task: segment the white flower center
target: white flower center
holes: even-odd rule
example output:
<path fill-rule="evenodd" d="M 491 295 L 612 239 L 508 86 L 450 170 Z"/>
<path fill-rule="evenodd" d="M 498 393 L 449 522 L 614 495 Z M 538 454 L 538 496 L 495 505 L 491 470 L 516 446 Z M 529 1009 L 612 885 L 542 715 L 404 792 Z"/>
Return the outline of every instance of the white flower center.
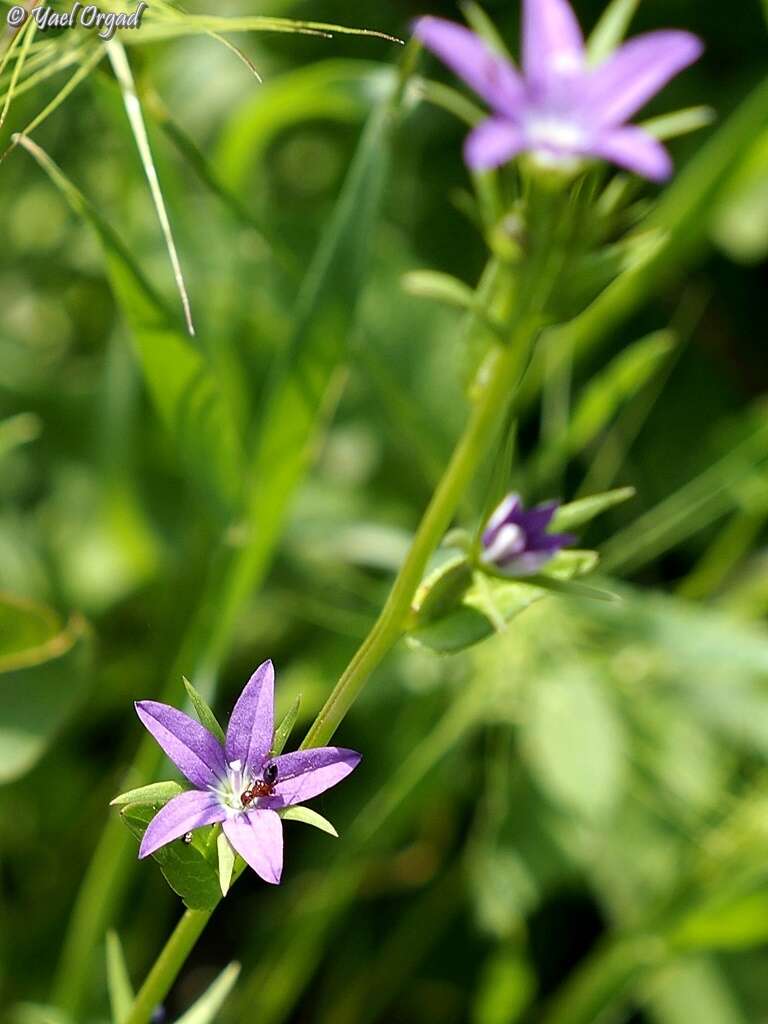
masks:
<path fill-rule="evenodd" d="M 588 139 L 585 130 L 573 119 L 550 114 L 533 114 L 527 121 L 526 130 L 530 145 L 534 148 L 540 148 L 550 151 L 560 152 L 569 156 L 579 152 Z"/>
<path fill-rule="evenodd" d="M 221 780 L 218 786 L 210 788 L 218 798 L 221 805 L 227 812 L 228 817 L 233 817 L 242 812 L 246 806 L 257 806 L 258 800 L 243 802 L 243 796 L 259 779 L 259 775 L 252 775 L 250 771 L 244 770 L 241 760 L 229 762 L 226 779 Z"/>

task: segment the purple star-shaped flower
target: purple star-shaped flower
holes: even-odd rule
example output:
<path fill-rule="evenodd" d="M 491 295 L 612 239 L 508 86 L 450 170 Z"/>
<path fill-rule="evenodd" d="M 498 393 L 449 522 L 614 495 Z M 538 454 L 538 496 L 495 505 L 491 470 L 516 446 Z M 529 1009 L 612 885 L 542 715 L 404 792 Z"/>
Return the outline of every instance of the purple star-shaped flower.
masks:
<path fill-rule="evenodd" d="M 557 501 L 548 502 L 525 511 L 519 495 L 512 493 L 503 500 L 492 515 L 482 535 L 482 549 L 480 560 L 505 575 L 514 576 L 526 576 L 534 574 L 562 548 L 574 542 L 576 537 L 568 533 L 550 534 L 547 529 L 559 505 Z"/>
<path fill-rule="evenodd" d="M 666 149 L 643 129 L 625 123 L 673 77 L 697 59 L 704 49 L 700 40 L 688 32 L 672 30 L 653 32 L 633 38 L 595 68 L 588 66 L 581 29 L 567 0 L 523 0 L 522 76 L 509 59 L 493 51 L 482 39 L 465 27 L 436 17 L 420 17 L 413 27 L 417 37 L 490 105 L 494 115 L 478 125 L 466 139 L 465 160 L 475 171 L 497 167 L 524 151 L 532 151 L 542 163 L 569 168 L 582 158 L 591 157 L 608 160 L 652 180 L 664 180 L 672 173 L 672 163 Z"/>
<path fill-rule="evenodd" d="M 134 706 L 141 721 L 176 766 L 196 788 L 173 797 L 152 819 L 141 842 L 139 858 L 147 857 L 161 847 L 199 827 L 219 823 L 231 845 L 262 879 L 275 885 L 280 881 L 283 858 L 282 822 L 277 810 L 306 801 L 335 785 L 352 772 L 362 759 L 358 752 L 338 747 L 321 747 L 270 757 L 274 731 L 274 669 L 270 660 L 257 667 L 233 709 L 223 746 L 206 728 L 176 708 L 153 701 L 140 701 Z"/>

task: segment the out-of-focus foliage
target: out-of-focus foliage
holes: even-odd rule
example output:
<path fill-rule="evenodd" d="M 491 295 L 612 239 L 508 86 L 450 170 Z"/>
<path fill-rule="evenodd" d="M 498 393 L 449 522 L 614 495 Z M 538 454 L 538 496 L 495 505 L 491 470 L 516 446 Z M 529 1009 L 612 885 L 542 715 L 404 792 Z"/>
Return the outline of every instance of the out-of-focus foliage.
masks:
<path fill-rule="evenodd" d="M 140 981 L 181 907 L 153 862 L 135 865 L 135 843 L 108 802 L 116 793 L 164 777 L 150 755 L 126 778 L 141 736 L 133 699 L 182 697 L 185 672 L 224 719 L 251 668 L 268 655 L 277 663 L 280 714 L 302 695 L 294 736 L 310 722 L 373 620 L 468 412 L 467 389 L 495 327 L 475 314 L 488 249 L 511 239 L 482 231 L 459 150 L 465 125 L 423 97 L 419 78 L 398 93 L 399 48 L 373 38 L 232 34 L 265 81 L 204 32 L 142 45 L 140 32 L 125 42 L 198 333 L 186 335 L 173 275 L 119 87 L 106 60 L 94 65 L 43 123 L 0 163 L 0 760 L 0 1003 L 25 1024 L 104 1021 Z M 583 318 L 547 333 L 524 385 L 527 403 L 514 438 L 466 496 L 456 525 L 473 532 L 502 480 L 535 501 L 634 488 L 634 495 L 561 525 L 602 556 L 602 575 L 586 582 L 608 600 L 481 579 L 457 613 L 475 646 L 456 642 L 458 625 L 435 619 L 389 655 L 340 731 L 339 741 L 364 751 L 363 765 L 344 787 L 315 803 L 338 827 L 341 840 L 287 820 L 285 884 L 275 891 L 245 876 L 222 904 L 168 1001 L 171 1020 L 364 1023 L 368 1021 L 579 1024 L 605 1019 L 673 1024 L 754 1024 L 768 1005 L 768 604 L 764 266 L 768 236 L 765 25 L 759 0 L 734 6 L 649 0 L 637 7 L 633 32 L 677 23 L 704 37 L 708 56 L 657 99 L 647 116 L 704 104 L 717 110 L 714 125 L 670 142 L 680 174 L 654 211 L 655 190 L 614 176 L 600 201 L 615 208 L 616 235 L 649 215 L 645 230 L 561 283 L 563 318 L 594 299 Z M 362 11 L 348 0 L 232 0 L 212 10 L 199 0 L 193 14 L 285 16 L 374 28 L 402 36 L 425 5 L 403 0 Z M 32 40 L 25 75 L 47 71 L 12 97 L 0 150 L 42 112 L 93 51 L 66 34 Z M 220 883 L 203 834 L 188 847 L 171 849 L 164 870 L 182 896 L 188 871 L 201 870 L 213 901 Z M 486 9 L 516 53 L 519 5 L 499 0 Z M 110 813 L 105 876 L 83 879 Z M 576 0 L 584 25 L 594 26 L 602 4 Z M 425 57 L 417 74 L 454 85 Z M 432 12 L 460 17 L 454 4 L 434 2 Z"/>

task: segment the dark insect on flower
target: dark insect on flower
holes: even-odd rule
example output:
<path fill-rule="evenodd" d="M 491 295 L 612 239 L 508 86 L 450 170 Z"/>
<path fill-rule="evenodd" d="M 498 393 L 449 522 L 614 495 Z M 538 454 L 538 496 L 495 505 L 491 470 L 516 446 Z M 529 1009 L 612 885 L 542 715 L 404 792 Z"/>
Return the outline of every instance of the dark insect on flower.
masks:
<path fill-rule="evenodd" d="M 188 845 L 192 843 L 193 837 L 193 832 L 187 832 L 183 837 L 183 842 Z"/>
<path fill-rule="evenodd" d="M 241 797 L 242 805 L 247 807 L 256 799 L 262 797 L 272 796 L 278 775 L 278 766 L 273 762 L 265 766 L 263 773 L 263 780 L 259 780 L 255 782 L 244 791 Z"/>
<path fill-rule="evenodd" d="M 178 794 L 165 804 L 148 825 L 138 852 L 142 859 L 191 830 L 219 823 L 231 846 L 266 881 L 275 885 L 280 881 L 283 857 L 282 821 L 278 811 L 301 803 L 333 787 L 353 771 L 362 759 L 358 752 L 338 747 L 319 747 L 275 755 L 271 753 L 274 736 L 274 669 L 268 660 L 255 671 L 235 704 L 223 744 L 199 723 L 174 707 L 152 701 L 141 701 L 135 705 L 140 720 L 195 788 Z"/>

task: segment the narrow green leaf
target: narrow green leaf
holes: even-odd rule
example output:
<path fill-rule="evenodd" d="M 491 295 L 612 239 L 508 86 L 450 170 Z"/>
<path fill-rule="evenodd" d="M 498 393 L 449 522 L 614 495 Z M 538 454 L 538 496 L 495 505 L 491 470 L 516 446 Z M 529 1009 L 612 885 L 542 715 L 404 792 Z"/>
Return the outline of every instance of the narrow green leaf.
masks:
<path fill-rule="evenodd" d="M 599 63 L 607 58 L 621 43 L 626 35 L 631 21 L 639 5 L 640 0 L 613 0 L 602 14 L 587 43 L 587 52 L 589 61 L 593 64 Z"/>
<path fill-rule="evenodd" d="M 504 40 L 495 25 L 482 6 L 474 0 L 464 0 L 460 4 L 461 11 L 469 27 L 501 54 L 509 57 L 511 56 Z"/>
<path fill-rule="evenodd" d="M 34 18 L 29 18 L 19 34 L 22 38 L 21 49 L 17 58 L 15 64 L 3 105 L 0 111 L 0 131 L 4 126 L 22 69 L 26 61 L 32 41 L 35 35 L 37 25 Z"/>
<path fill-rule="evenodd" d="M 134 994 L 127 968 L 121 943 L 117 932 L 111 929 L 107 932 L 106 943 L 107 983 L 113 1024 L 120 1024 L 127 1015 L 133 1003 Z"/>
<path fill-rule="evenodd" d="M 338 838 L 338 833 L 334 827 L 330 822 L 317 812 L 307 807 L 296 805 L 287 808 L 279 812 L 281 817 L 285 820 L 290 820 L 299 821 L 312 826 L 333 836 Z"/>
<path fill-rule="evenodd" d="M 174 781 L 165 781 L 151 784 L 128 791 L 116 797 L 110 802 L 110 806 L 121 807 L 134 804 L 143 805 L 162 806 L 174 797 L 184 791 L 184 787 Z"/>
<path fill-rule="evenodd" d="M 280 722 L 275 732 L 271 752 L 271 756 L 277 756 L 282 752 L 292 731 L 298 716 L 302 700 L 302 695 L 298 694 L 291 706 Z"/>
<path fill-rule="evenodd" d="M 115 37 L 106 44 L 107 52 L 122 93 L 126 111 L 140 156 L 162 231 L 180 298 L 188 331 L 192 336 L 195 332 L 188 295 L 159 178 L 157 174 L 138 95 L 128 59 L 122 44 Z"/>
<path fill-rule="evenodd" d="M 562 506 L 557 510 L 553 518 L 551 527 L 553 531 L 569 531 L 587 523 L 604 512 L 634 497 L 636 492 L 634 487 L 623 487 L 604 493 L 590 496 Z"/>
<path fill-rule="evenodd" d="M 186 691 L 194 707 L 196 715 L 203 726 L 223 744 L 225 741 L 225 735 L 224 731 L 210 707 L 199 692 L 187 678 L 183 676 L 183 680 Z"/>
<path fill-rule="evenodd" d="M 218 1019 L 219 1012 L 234 987 L 240 973 L 241 967 L 239 963 L 233 962 L 225 968 L 204 994 L 194 1003 L 192 1007 L 177 1020 L 177 1024 L 214 1024 Z"/>
<path fill-rule="evenodd" d="M 220 888 L 223 896 L 226 896 L 231 886 L 233 873 L 235 862 L 235 853 L 226 836 L 223 831 L 218 834 L 217 841 L 218 871 Z"/>

